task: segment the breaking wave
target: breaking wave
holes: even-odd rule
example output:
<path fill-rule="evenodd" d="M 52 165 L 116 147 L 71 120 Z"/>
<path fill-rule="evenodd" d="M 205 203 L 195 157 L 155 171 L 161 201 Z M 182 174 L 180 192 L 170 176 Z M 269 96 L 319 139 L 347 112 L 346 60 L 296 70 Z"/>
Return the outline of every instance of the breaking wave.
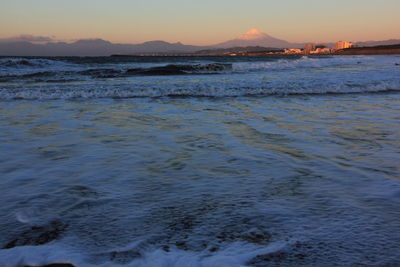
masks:
<path fill-rule="evenodd" d="M 304 57 L 264 58 L 246 59 L 213 58 L 214 62 L 210 62 L 210 58 L 189 61 L 179 58 L 169 59 L 169 62 L 158 62 L 156 57 L 153 62 L 138 62 L 142 59 L 132 59 L 132 62 L 112 62 L 106 64 L 108 58 L 102 58 L 101 64 L 79 59 L 11 58 L 0 58 L 0 100 L 25 99 L 76 99 L 109 98 L 160 97 L 168 96 L 197 97 L 211 97 L 269 95 L 326 94 L 362 93 L 396 91 L 400 90 L 399 66 L 400 58 L 395 56 L 336 56 Z"/>
<path fill-rule="evenodd" d="M 134 76 L 155 76 L 178 75 L 189 75 L 212 74 L 222 73 L 232 69 L 232 64 L 227 64 L 213 63 L 211 64 L 202 64 L 184 65 L 172 64 L 164 66 L 143 67 L 123 69 L 119 68 L 88 68 L 83 70 L 80 68 L 76 70 L 63 70 L 57 69 L 53 70 L 51 69 L 44 71 L 41 68 L 40 71 L 31 68 L 31 71 L 27 73 L 23 72 L 18 73 L 6 72 L 2 76 L 0 72 L 0 82 L 7 82 L 25 79 L 35 79 L 36 82 L 46 82 L 51 77 L 58 76 L 64 78 L 68 78 L 80 76 L 85 76 L 93 79 L 116 78 L 120 78 Z M 10 62 L 17 64 L 23 64 L 18 66 L 28 66 L 33 67 L 32 63 L 26 60 L 16 60 Z M 44 65 L 37 63 L 40 68 Z"/>
<path fill-rule="evenodd" d="M 125 74 L 130 75 L 172 75 L 195 74 L 211 74 L 221 72 L 227 70 L 232 70 L 232 64 L 226 64 L 214 63 L 212 64 L 206 64 L 184 65 L 175 65 L 173 64 L 165 66 L 153 67 L 145 69 L 142 68 L 128 69 Z"/>
<path fill-rule="evenodd" d="M 10 79 L 22 78 L 23 79 L 30 78 L 23 75 L 34 75 L 37 73 L 48 73 L 46 74 L 62 73 L 68 71 L 75 71 L 83 67 L 73 63 L 72 63 L 56 59 L 34 58 L 0 58 L 0 82 L 4 82 Z"/>
<path fill-rule="evenodd" d="M 39 67 L 39 68 L 44 67 L 55 66 L 53 65 L 62 66 L 69 65 L 72 63 L 68 63 L 60 60 L 55 60 L 40 58 L 0 58 L 0 67 L 16 68 L 33 67 Z"/>
<path fill-rule="evenodd" d="M 280 59 L 276 61 L 256 62 L 241 62 L 233 64 L 233 70 L 240 72 L 262 71 L 269 70 L 280 70 L 300 68 L 321 68 L 328 67 L 349 66 L 362 64 L 366 64 L 370 63 L 374 61 L 374 57 L 362 56 L 353 56 L 339 57 L 341 56 L 333 57 L 329 56 L 323 57 L 313 57 L 303 56 L 298 59 Z"/>
<path fill-rule="evenodd" d="M 228 97 L 266 95 L 283 95 L 324 94 L 372 93 L 400 91 L 400 82 L 381 82 L 367 85 L 345 84 L 322 84 L 318 86 L 314 84 L 307 87 L 303 85 L 294 85 L 287 87 L 248 87 L 244 86 L 240 87 L 217 87 L 210 85 L 196 85 L 191 88 L 174 85 L 164 86 L 136 86 L 132 85 L 128 86 L 85 86 L 80 86 L 74 87 L 57 85 L 59 86 L 40 88 L 42 87 L 26 88 L 9 88 L 0 90 L 0 100 L 14 100 L 18 99 L 33 100 L 80 99 L 101 98 L 125 98 L 148 97 Z"/>

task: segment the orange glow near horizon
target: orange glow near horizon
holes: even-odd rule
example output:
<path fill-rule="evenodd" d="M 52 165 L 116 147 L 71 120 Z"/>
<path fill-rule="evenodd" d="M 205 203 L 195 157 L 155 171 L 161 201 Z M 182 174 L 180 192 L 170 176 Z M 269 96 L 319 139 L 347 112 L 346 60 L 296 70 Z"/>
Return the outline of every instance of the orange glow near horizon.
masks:
<path fill-rule="evenodd" d="M 400 0 L 385 0 L 384 3 L 372 0 L 337 0 L 334 4 L 313 0 L 307 1 L 307 5 L 296 0 L 284 0 L 279 2 L 255 0 L 250 6 L 247 2 L 222 0 L 217 2 L 209 0 L 194 3 L 181 0 L 164 1 L 160 0 L 139 1 L 117 0 L 112 3 L 105 0 L 72 0 L 55 4 L 50 0 L 39 0 L 31 3 L 21 0 L 3 0 L 0 6 L 0 25 L 5 26 L 0 29 L 0 38 L 7 38 L 24 34 L 48 37 L 63 41 L 92 38 L 99 38 L 116 43 L 141 43 L 146 41 L 157 40 L 197 45 L 210 45 L 232 39 L 252 28 L 257 28 L 274 37 L 292 42 L 334 42 L 338 40 L 357 41 L 400 39 L 400 33 L 398 29 L 400 18 L 397 13 L 400 8 Z"/>

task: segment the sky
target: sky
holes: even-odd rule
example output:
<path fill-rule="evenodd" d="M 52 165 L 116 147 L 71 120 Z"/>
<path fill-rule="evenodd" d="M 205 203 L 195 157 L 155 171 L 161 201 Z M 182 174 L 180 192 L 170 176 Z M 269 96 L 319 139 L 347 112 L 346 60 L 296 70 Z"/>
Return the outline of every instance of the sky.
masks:
<path fill-rule="evenodd" d="M 67 41 L 90 38 L 101 38 L 116 43 L 139 43 L 152 40 L 162 40 L 170 42 L 181 42 L 186 44 L 211 45 L 231 39 L 252 28 L 256 28 L 274 37 L 292 42 L 331 42 L 339 40 L 356 41 L 400 39 L 400 0 L 272 0 L 67 0 L 0 0 L 0 39 L 23 35 L 31 35 Z"/>

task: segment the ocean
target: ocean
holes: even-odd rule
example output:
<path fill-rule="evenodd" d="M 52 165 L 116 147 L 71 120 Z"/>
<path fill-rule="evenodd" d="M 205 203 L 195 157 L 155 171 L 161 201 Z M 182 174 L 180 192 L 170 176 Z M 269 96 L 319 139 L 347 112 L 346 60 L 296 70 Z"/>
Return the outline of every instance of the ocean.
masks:
<path fill-rule="evenodd" d="M 400 266 L 400 56 L 290 56 L 260 57 L 110 57 L 0 58 L 0 267 L 36 266 L 54 263 L 69 263 L 75 266 L 194 267 L 283 266 Z"/>

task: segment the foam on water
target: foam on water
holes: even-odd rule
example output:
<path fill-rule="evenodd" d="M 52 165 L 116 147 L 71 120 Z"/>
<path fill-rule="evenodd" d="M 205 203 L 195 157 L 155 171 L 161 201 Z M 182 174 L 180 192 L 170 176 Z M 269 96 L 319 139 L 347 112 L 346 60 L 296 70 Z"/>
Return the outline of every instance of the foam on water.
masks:
<path fill-rule="evenodd" d="M 260 82 L 254 82 L 238 81 L 235 85 L 227 84 L 220 84 L 217 86 L 211 83 L 197 84 L 171 84 L 167 83 L 161 84 L 149 84 L 129 85 L 125 84 L 115 85 L 98 85 L 78 84 L 74 86 L 69 85 L 49 86 L 26 86 L 23 88 L 9 88 L 0 90 L 0 100 L 35 100 L 70 99 L 111 98 L 159 97 L 171 96 L 192 97 L 229 97 L 259 95 L 288 95 L 311 94 L 337 94 L 360 93 L 374 93 L 383 92 L 400 91 L 400 81 L 393 81 L 369 82 L 365 84 L 350 83 L 338 83 L 326 82 L 318 83 L 314 82 L 306 83 L 303 81 L 282 84 L 272 83 L 270 85 Z"/>
<path fill-rule="evenodd" d="M 393 234 L 400 231 L 399 209 L 400 199 L 399 167 L 400 67 L 395 64 L 400 57 L 383 57 L 261 58 L 240 60 L 227 58 L 204 62 L 136 62 L 114 62 L 109 66 L 106 59 L 62 59 L 75 71 L 57 72 L 64 79 L 80 78 L 76 81 L 50 82 L 42 81 L 47 74 L 0 82 L 0 213 L 0 266 L 14 267 L 55 263 L 71 263 L 78 267 L 95 266 L 175 267 L 248 266 L 329 266 L 336 262 L 341 266 L 396 266 L 400 264 L 399 252 L 400 236 Z M 109 70 L 121 72 L 138 67 L 149 70 L 158 63 L 164 71 L 171 64 L 183 71 L 198 65 L 215 68 L 221 62 L 232 65 L 232 70 L 219 68 L 212 74 L 103 77 Z M 384 94 L 368 94 L 368 92 L 389 92 Z"/>
<path fill-rule="evenodd" d="M 159 267 L 163 266 L 186 267 L 241 267 L 248 266 L 247 262 L 258 255 L 273 253 L 279 251 L 285 247 L 285 243 L 276 242 L 265 247 L 258 247 L 253 245 L 240 243 L 234 243 L 216 253 L 210 255 L 210 253 L 199 253 L 187 252 L 179 250 L 175 250 L 168 252 L 161 250 L 152 251 L 145 254 L 143 258 L 136 260 L 128 265 L 133 266 L 141 267 L 139 266 Z"/>
<path fill-rule="evenodd" d="M 36 246 L 23 246 L 5 250 L 0 250 L 0 260 L 1 266 L 6 267 L 34 266 L 40 266 L 55 263 L 72 263 L 78 266 L 85 266 L 84 261 L 81 254 L 77 252 L 66 251 L 64 247 L 57 244 L 48 244 L 50 245 Z"/>
<path fill-rule="evenodd" d="M 276 253 L 284 249 L 287 243 L 282 242 L 277 242 L 264 247 L 258 247 L 250 244 L 240 243 L 233 243 L 218 252 L 213 253 L 207 252 L 197 253 L 180 250 L 175 248 L 167 252 L 161 249 L 143 251 L 143 255 L 135 259 L 130 259 L 125 263 L 120 263 L 116 265 L 115 262 L 91 263 L 90 259 L 101 253 L 97 252 L 92 255 L 85 255 L 81 252 L 70 248 L 69 249 L 59 243 L 40 246 L 28 246 L 18 247 L 6 250 L 0 250 L 0 261 L 3 267 L 39 266 L 56 263 L 69 263 L 78 266 L 85 266 L 92 267 L 97 266 L 101 267 L 112 266 L 149 267 L 243 267 L 248 266 L 248 261 L 258 255 L 266 255 Z M 130 254 L 128 252 L 136 249 L 137 243 L 126 247 L 113 249 L 110 253 L 119 254 Z"/>
<path fill-rule="evenodd" d="M 372 56 L 354 56 L 316 57 L 312 57 L 304 56 L 299 59 L 280 59 L 276 61 L 260 62 L 247 62 L 235 63 L 233 66 L 233 70 L 241 72 L 261 71 L 270 70 L 282 70 L 289 69 L 309 68 L 311 69 L 316 68 L 320 68 L 331 67 L 329 68 L 356 66 L 362 64 L 372 64 L 376 67 L 378 65 L 392 65 L 399 61 L 392 57 L 383 58 L 377 59 Z"/>
<path fill-rule="evenodd" d="M 234 62 L 230 64 L 211 63 L 187 65 L 151 65 L 144 68 L 143 63 L 117 64 L 99 66 L 70 63 L 61 61 L 42 59 L 1 59 L 3 64 L 28 62 L 30 66 L 22 65 L 23 76 L 3 76 L 3 82 L 0 81 L 0 99 L 4 100 L 21 99 L 65 99 L 155 97 L 172 96 L 201 96 L 214 97 L 256 95 L 284 95 L 340 93 L 361 93 L 395 91 L 400 90 L 400 67 L 396 65 L 399 57 L 336 56 L 338 57 L 304 57 L 297 59 L 269 59 L 263 62 Z M 8 69 L 16 66 L 11 66 L 2 71 L 13 73 Z M 138 68 L 138 64 L 143 67 Z"/>
<path fill-rule="evenodd" d="M 55 60 L 40 58 L 0 58 L 0 76 L 7 75 L 20 75 L 29 74 L 37 72 L 54 71 L 64 71 L 71 70 L 80 69 L 79 65 L 67 62 L 60 60 Z"/>

